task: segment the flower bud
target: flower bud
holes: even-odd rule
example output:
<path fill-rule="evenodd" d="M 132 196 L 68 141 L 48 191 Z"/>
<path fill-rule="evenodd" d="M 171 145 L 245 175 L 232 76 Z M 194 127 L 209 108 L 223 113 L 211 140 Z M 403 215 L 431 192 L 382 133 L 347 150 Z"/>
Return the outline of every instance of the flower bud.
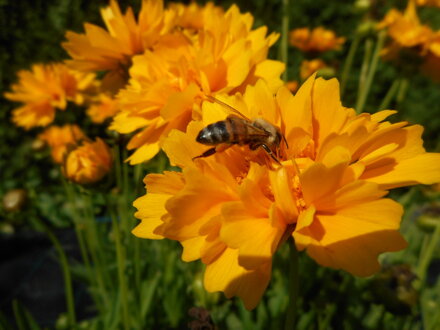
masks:
<path fill-rule="evenodd" d="M 423 208 L 422 214 L 417 218 L 416 223 L 419 228 L 424 231 L 429 233 L 434 231 L 436 227 L 440 222 L 440 207 L 437 205 L 432 205 L 425 208 Z"/>
<path fill-rule="evenodd" d="M 97 182 L 101 179 L 110 171 L 112 164 L 112 156 L 109 147 L 99 138 L 94 142 L 88 141 L 84 141 L 83 144 L 72 150 L 67 156 L 63 165 L 63 174 L 70 180 L 79 184 L 89 184 Z"/>
<path fill-rule="evenodd" d="M 418 296 L 417 292 L 411 283 L 417 278 L 408 265 L 402 264 L 400 265 L 395 265 L 384 268 L 380 274 L 378 274 L 371 284 L 371 288 L 376 301 L 382 303 L 389 312 L 398 315 L 410 314 L 412 306 L 415 306 L 417 302 Z"/>
<path fill-rule="evenodd" d="M 23 189 L 14 189 L 9 191 L 3 196 L 3 200 L 2 202 L 4 210 L 8 212 L 11 212 L 20 210 L 25 203 L 27 198 L 27 194 L 25 190 Z"/>

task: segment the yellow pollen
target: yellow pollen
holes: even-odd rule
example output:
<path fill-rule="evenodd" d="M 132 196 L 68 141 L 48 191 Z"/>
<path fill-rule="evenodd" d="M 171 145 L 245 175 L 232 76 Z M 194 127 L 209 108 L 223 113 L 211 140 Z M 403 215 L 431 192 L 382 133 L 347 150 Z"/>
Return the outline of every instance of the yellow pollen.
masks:
<path fill-rule="evenodd" d="M 306 209 L 306 203 L 303 197 L 300 180 L 298 175 L 295 175 L 293 178 L 293 183 L 292 185 L 293 189 L 293 193 L 295 197 L 296 205 L 298 209 L 300 212 Z"/>

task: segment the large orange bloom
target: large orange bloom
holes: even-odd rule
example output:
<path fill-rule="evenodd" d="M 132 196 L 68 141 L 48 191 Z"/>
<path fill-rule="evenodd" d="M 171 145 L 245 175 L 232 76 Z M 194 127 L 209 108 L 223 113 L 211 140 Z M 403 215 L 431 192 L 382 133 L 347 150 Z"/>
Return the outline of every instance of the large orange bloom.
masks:
<path fill-rule="evenodd" d="M 289 37 L 289 41 L 291 45 L 303 51 L 308 52 L 323 52 L 333 50 L 338 50 L 345 41 L 345 37 L 337 37 L 335 33 L 322 27 L 318 27 L 312 30 L 308 28 L 300 28 L 290 31 Z"/>
<path fill-rule="evenodd" d="M 127 71 L 131 64 L 131 57 L 137 54 L 141 54 L 146 50 L 156 45 L 162 35 L 168 31 L 164 18 L 163 2 L 154 0 L 143 0 L 141 10 L 136 21 L 132 8 L 128 8 L 123 15 L 116 0 L 111 0 L 109 6 L 102 9 L 101 14 L 106 26 L 107 30 L 89 23 L 84 23 L 85 34 L 81 34 L 70 31 L 66 33 L 66 41 L 62 45 L 73 59 L 66 62 L 74 68 L 83 71 L 109 71 L 104 79 L 111 90 L 116 90 L 124 85 L 127 80 Z"/>
<path fill-rule="evenodd" d="M 311 77 L 294 96 L 283 86 L 274 98 L 266 84 L 260 82 L 254 87 L 248 87 L 245 94 L 221 98 L 250 118 L 262 117 L 281 128 L 290 147 L 281 149 L 282 167 L 265 166 L 268 157 L 262 150 L 252 151 L 246 147 L 235 146 L 213 156 L 192 161 L 193 157 L 201 154 L 207 148 L 194 142 L 198 131 L 207 124 L 226 118 L 227 114 L 220 105 L 204 102 L 203 107 L 203 122 L 194 122 L 188 126 L 187 133 L 174 130 L 164 142 L 164 149 L 173 164 L 183 168 L 183 172 L 148 175 L 145 180 L 149 193 L 135 201 L 136 216 L 143 221 L 132 232 L 139 237 L 154 239 L 167 238 L 180 241 L 184 249 L 182 258 L 186 261 L 201 259 L 206 265 L 204 281 L 207 291 L 224 291 L 227 297 L 240 296 L 248 309 L 256 306 L 270 280 L 272 256 L 280 245 L 290 236 L 294 237 L 298 249 L 305 249 L 310 256 L 322 265 L 342 269 L 359 276 L 369 276 L 380 268 L 376 258 L 381 252 L 401 250 L 406 244 L 398 231 L 402 212 L 401 206 L 392 200 L 383 198 L 389 188 L 418 183 L 440 182 L 440 154 L 429 154 L 424 151 L 420 137 L 421 128 L 403 123 L 392 124 L 383 120 L 393 112 L 385 110 L 374 115 L 366 114 L 356 115 L 354 111 L 343 107 L 340 102 L 338 84 L 335 79 L 328 81 Z"/>
<path fill-rule="evenodd" d="M 27 129 L 37 126 L 46 126 L 54 120 L 56 109 L 65 110 L 68 100 L 80 105 L 84 102 L 87 90 L 94 85 L 95 74 L 86 74 L 72 70 L 62 63 L 55 63 L 51 64 L 39 64 L 33 65 L 30 71 L 26 70 L 22 70 L 18 72 L 19 82 L 11 86 L 12 92 L 8 92 L 4 94 L 7 99 L 25 104 L 13 111 L 13 120 L 16 125 L 23 127 Z"/>
<path fill-rule="evenodd" d="M 206 20 L 201 30 L 196 33 L 181 34 L 172 50 L 164 45 L 142 55 L 133 58 L 133 65 L 130 71 L 130 83 L 118 96 L 122 111 L 115 117 L 111 128 L 123 134 L 137 132 L 128 145 L 128 149 L 136 149 L 129 159 L 132 165 L 151 159 L 159 150 L 163 139 L 173 129 L 185 130 L 189 121 L 194 118 L 200 118 L 200 104 L 206 95 L 215 95 L 221 93 L 233 94 L 244 90 L 247 85 L 253 85 L 258 78 L 264 79 L 274 90 L 283 84 L 279 77 L 284 68 L 282 62 L 267 60 L 268 48 L 276 41 L 277 35 L 273 34 L 266 36 L 267 30 L 265 26 L 252 31 L 253 17 L 248 14 L 241 14 L 236 6 L 232 6 L 225 14 L 213 9 L 205 11 Z"/>

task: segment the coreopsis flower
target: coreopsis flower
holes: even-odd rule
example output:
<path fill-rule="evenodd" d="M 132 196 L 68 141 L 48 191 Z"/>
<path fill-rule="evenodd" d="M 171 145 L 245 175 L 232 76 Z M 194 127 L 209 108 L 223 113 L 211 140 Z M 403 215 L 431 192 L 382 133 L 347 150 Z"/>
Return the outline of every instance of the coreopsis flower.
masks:
<path fill-rule="evenodd" d="M 421 67 L 422 72 L 436 82 L 440 82 L 440 31 L 436 31 L 433 35 L 431 39 L 429 40 L 425 46 L 425 53 L 424 60 Z"/>
<path fill-rule="evenodd" d="M 319 70 L 327 67 L 326 63 L 323 60 L 319 59 L 315 59 L 311 60 L 303 60 L 300 66 L 300 76 L 302 80 L 305 80 L 313 74 Z"/>
<path fill-rule="evenodd" d="M 183 247 L 182 260 L 189 261 L 200 259 L 206 265 L 204 284 L 207 291 L 224 291 L 227 297 L 239 296 L 248 309 L 255 308 L 270 281 L 272 257 L 280 245 L 293 235 L 297 249 L 304 250 L 321 265 L 345 270 L 357 276 L 369 276 L 381 268 L 376 258 L 380 253 L 400 250 L 407 244 L 398 231 L 403 208 L 397 203 L 384 197 L 390 188 L 419 183 L 431 183 L 440 181 L 440 154 L 426 153 L 422 147 L 421 126 L 407 126 L 406 122 L 391 124 L 385 120 L 393 111 L 383 111 L 374 115 L 366 114 L 356 115 L 354 110 L 343 107 L 340 102 L 338 82 L 334 79 L 328 81 L 311 76 L 294 96 L 283 86 L 274 97 L 269 88 L 261 81 L 254 86 L 248 86 L 244 95 L 224 96 L 221 100 L 250 118 L 263 118 L 279 128 L 287 140 L 287 145 L 280 145 L 279 166 L 267 165 L 271 158 L 262 150 L 234 145 L 209 157 L 193 159 L 206 151 L 207 147 L 194 142 L 199 131 L 208 124 L 225 119 L 229 112 L 218 104 L 204 102 L 202 112 L 203 122 L 192 122 L 185 133 L 174 129 L 164 143 L 164 148 L 172 164 L 183 168 L 181 173 L 169 172 L 148 175 L 144 180 L 148 193 L 133 202 L 138 211 L 135 215 L 142 221 L 133 231 L 136 236 L 151 239 L 167 238 L 179 241 Z"/>
<path fill-rule="evenodd" d="M 65 111 L 68 100 L 80 105 L 84 102 L 87 91 L 94 83 L 95 74 L 87 74 L 72 70 L 62 63 L 53 63 L 51 64 L 36 64 L 32 66 L 31 70 L 22 70 L 18 72 L 19 82 L 11 86 L 12 91 L 4 94 L 6 98 L 12 101 L 23 103 L 24 105 L 13 110 L 13 121 L 16 125 L 28 129 L 37 126 L 46 126 L 54 120 L 56 109 Z"/>
<path fill-rule="evenodd" d="M 102 179 L 110 170 L 112 166 L 112 157 L 110 149 L 106 143 L 99 138 L 94 141 L 84 141 L 74 149 L 68 153 L 62 167 L 64 175 L 73 182 L 80 184 L 89 184 L 94 183 Z"/>
<path fill-rule="evenodd" d="M 58 164 L 62 164 L 66 155 L 67 151 L 71 149 L 81 141 L 87 138 L 80 128 L 76 125 L 68 125 L 70 124 L 62 126 L 51 126 L 45 129 L 38 137 L 38 139 L 46 143 L 50 147 L 51 151 L 51 155 L 54 162 Z"/>
<path fill-rule="evenodd" d="M 111 0 L 109 6 L 102 9 L 101 14 L 107 30 L 89 23 L 84 23 L 85 34 L 81 34 L 70 31 L 66 33 L 66 41 L 62 45 L 73 59 L 66 62 L 75 69 L 88 72 L 101 71 L 108 72 L 104 78 L 105 84 L 111 90 L 116 91 L 127 83 L 127 71 L 131 64 L 132 57 L 137 54 L 141 54 L 146 50 L 155 46 L 159 40 L 170 28 L 166 27 L 171 24 L 165 23 L 163 4 L 162 0 L 143 0 L 137 20 L 130 6 L 123 15 L 116 0 Z"/>
<path fill-rule="evenodd" d="M 416 0 L 416 4 L 419 6 L 425 6 L 440 7 L 440 0 Z"/>
<path fill-rule="evenodd" d="M 291 45 L 303 51 L 308 52 L 324 52 L 332 50 L 339 50 L 341 46 L 345 41 L 345 37 L 337 37 L 334 31 L 326 29 L 322 27 L 318 27 L 311 30 L 305 27 L 292 30 L 289 34 L 289 41 Z"/>
<path fill-rule="evenodd" d="M 299 86 L 299 82 L 297 81 L 287 81 L 285 85 L 288 90 L 293 93 L 296 93 L 297 89 L 298 91 Z"/>
<path fill-rule="evenodd" d="M 391 41 L 385 47 L 382 51 L 383 58 L 392 61 L 407 71 L 412 68 L 420 69 L 427 75 L 436 80 L 440 80 L 440 40 L 439 33 L 434 31 L 428 26 L 421 23 L 418 17 L 414 1 L 409 0 L 407 7 L 403 13 L 397 10 L 393 9 L 389 12 L 378 26 L 380 28 L 386 28 Z"/>
<path fill-rule="evenodd" d="M 119 108 L 117 101 L 109 95 L 105 93 L 101 93 L 95 97 L 95 100 L 91 102 L 91 104 L 87 110 L 87 114 L 93 122 L 98 124 L 103 123 L 106 119 L 111 118 L 118 112 Z"/>
<path fill-rule="evenodd" d="M 189 38 L 185 37 L 186 43 L 179 43 L 173 48 L 162 47 L 133 58 L 133 65 L 130 70 L 131 79 L 128 86 L 119 93 L 118 98 L 121 110 L 115 117 L 110 128 L 124 134 L 136 132 L 128 145 L 128 149 L 136 151 L 129 158 L 131 164 L 135 164 L 151 159 L 160 149 L 162 140 L 173 129 L 185 130 L 191 119 L 200 117 L 200 104 L 207 94 L 213 96 L 220 93 L 232 94 L 244 90 L 246 86 L 254 84 L 257 79 L 264 79 L 269 85 L 274 90 L 283 84 L 279 76 L 284 69 L 284 63 L 267 59 L 268 48 L 277 40 L 278 34 L 266 35 L 268 29 L 264 26 L 252 31 L 253 17 L 249 14 L 241 14 L 237 6 L 233 6 L 225 14 L 215 10 L 206 11 L 205 16 L 209 14 L 200 30 Z"/>

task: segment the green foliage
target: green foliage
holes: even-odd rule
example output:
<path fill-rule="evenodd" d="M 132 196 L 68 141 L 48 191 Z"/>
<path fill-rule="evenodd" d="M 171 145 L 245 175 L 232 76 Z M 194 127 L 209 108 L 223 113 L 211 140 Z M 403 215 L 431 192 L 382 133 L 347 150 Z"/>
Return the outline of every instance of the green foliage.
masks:
<path fill-rule="evenodd" d="M 202 263 L 185 263 L 180 260 L 181 249 L 175 242 L 140 240 L 131 235 L 131 229 L 136 225 L 131 204 L 134 199 L 144 193 L 141 180 L 130 182 L 122 196 L 106 199 L 114 182 L 95 188 L 93 196 L 66 183 L 64 188 L 60 183 L 61 177 L 59 169 L 53 166 L 46 151 L 32 149 L 32 144 L 39 130 L 25 131 L 12 125 L 10 119 L 11 110 L 17 105 L 1 99 L 0 107 L 0 196 L 14 188 L 25 188 L 28 192 L 28 202 L 26 208 L 11 214 L 0 208 L 0 221 L 7 221 L 18 229 L 31 226 L 34 219 L 42 219 L 55 228 L 72 227 L 84 240 L 83 263 L 73 263 L 71 270 L 74 278 L 87 284 L 93 303 L 89 308 L 96 315 L 91 319 L 79 321 L 78 329 L 121 329 L 124 323 L 122 303 L 128 304 L 128 322 L 133 329 L 162 329 L 183 328 L 194 319 L 187 314 L 193 306 L 207 309 L 215 325 L 220 329 L 282 329 L 288 302 L 288 253 L 284 247 L 276 254 L 271 283 L 258 307 L 250 313 L 237 299 L 229 300 L 222 294 L 209 294 L 202 287 Z M 320 267 L 303 253 L 300 258 L 300 299 L 298 309 L 298 329 L 356 329 L 438 329 L 440 322 L 439 310 L 440 284 L 437 273 L 429 269 L 427 274 L 436 280 L 418 289 L 420 296 L 415 304 L 406 306 L 404 312 L 391 307 L 389 301 L 398 296 L 398 288 L 383 280 L 378 287 L 389 289 L 389 300 L 375 296 L 375 279 L 357 279 L 343 272 Z M 63 0 L 51 1 L 15 1 L 0 0 L 0 42 L 7 51 L 0 52 L 0 89 L 3 94 L 16 79 L 16 72 L 21 69 L 27 69 L 34 63 L 58 61 L 68 57 L 60 46 L 66 30 L 82 31 L 84 21 L 100 24 L 99 9 L 106 1 Z M 354 1 L 298 0 L 292 2 L 290 10 L 291 28 L 325 26 L 348 38 L 344 48 L 325 55 L 325 60 L 341 71 L 359 21 L 368 18 L 380 19 L 387 10 L 394 6 L 404 9 L 405 1 L 373 1 L 377 5 L 367 14 L 354 6 Z M 418 73 L 405 78 L 409 84 L 400 101 L 395 98 L 389 106 L 400 111 L 395 120 L 405 120 L 424 125 L 426 146 L 430 150 L 440 150 L 440 95 L 437 84 Z M 434 205 L 439 196 L 428 196 L 424 190 L 416 189 L 398 191 L 392 197 L 404 203 L 406 214 L 401 228 L 410 245 L 405 251 L 382 257 L 382 262 L 390 267 L 394 264 L 407 263 L 416 271 L 424 248 L 423 241 L 429 242 L 432 233 L 426 233 L 415 224 L 415 214 L 422 212 L 427 199 Z M 244 11 L 248 11 L 255 16 L 255 26 L 267 25 L 270 31 L 280 32 L 281 0 L 236 1 L 228 0 L 220 4 L 226 8 L 235 3 Z M 377 110 L 393 81 L 399 78 L 400 72 L 390 63 L 380 62 L 366 104 L 366 111 L 373 112 Z M 375 41 L 374 36 L 366 35 L 356 53 L 343 102 L 347 106 L 354 106 L 365 48 L 365 40 Z M 13 308 L 17 327 L 25 329 L 40 329 L 24 306 L 14 301 Z M 289 48 L 289 79 L 298 79 L 299 65 L 306 56 L 293 48 Z M 140 167 L 138 178 L 147 173 L 159 172 L 168 167 L 164 155 L 160 154 L 146 166 Z M 121 250 L 125 259 L 118 260 L 115 239 L 116 226 L 109 221 L 96 222 L 113 211 L 120 231 Z M 422 20 L 440 28 L 440 12 L 426 8 L 422 10 Z M 128 296 L 123 298 L 121 288 L 121 279 L 118 275 L 118 262 L 124 263 L 123 274 Z M 124 163 L 127 178 L 136 177 L 136 170 Z M 139 1 L 119 1 L 124 9 L 128 4 L 139 9 Z M 4 315 L 0 314 L 0 326 L 6 328 L 11 326 Z M 75 116 L 86 126 L 90 124 L 82 113 Z M 64 314 L 56 324 L 59 329 L 65 328 Z M 112 137 L 101 127 L 93 133 Z M 71 198 L 66 201 L 66 191 L 70 188 Z M 440 258 L 438 247 L 432 258 Z M 276 47 L 271 52 L 274 58 L 278 51 Z"/>

